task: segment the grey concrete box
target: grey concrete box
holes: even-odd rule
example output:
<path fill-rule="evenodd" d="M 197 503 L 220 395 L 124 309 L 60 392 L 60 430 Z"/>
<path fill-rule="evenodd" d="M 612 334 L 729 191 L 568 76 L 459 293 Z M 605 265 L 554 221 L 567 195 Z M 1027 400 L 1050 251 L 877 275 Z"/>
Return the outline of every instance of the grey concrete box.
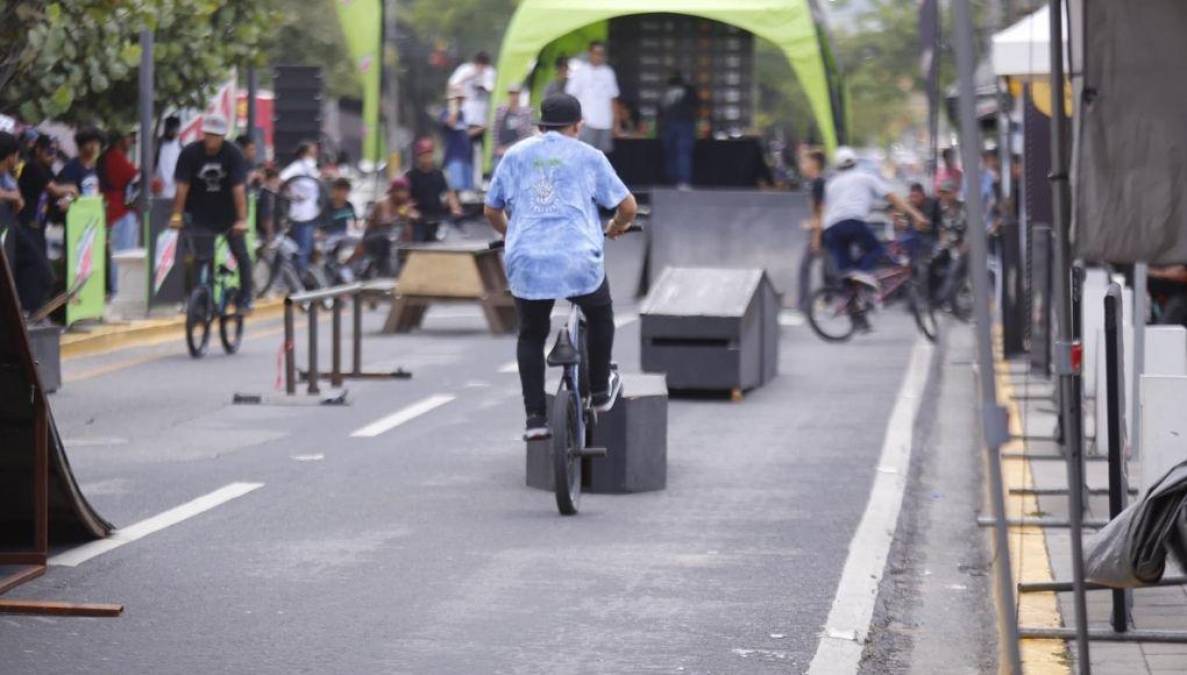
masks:
<path fill-rule="evenodd" d="M 600 416 L 594 439 L 594 446 L 608 448 L 607 457 L 585 460 L 583 467 L 583 490 L 592 493 L 630 493 L 665 489 L 666 483 L 667 437 L 667 389 L 662 375 L 623 374 L 624 386 L 622 397 L 611 411 Z M 528 486 L 551 491 L 553 487 L 553 470 L 550 440 L 529 442 L 526 449 L 526 481 Z M 551 408 L 555 384 L 548 388 L 547 404 Z"/>
<path fill-rule="evenodd" d="M 690 268 L 667 268 L 645 300 L 641 309 L 641 361 L 644 372 L 666 374 L 668 387 L 673 390 L 749 390 L 765 384 L 777 375 L 779 330 L 778 317 L 781 301 L 763 269 Z"/>

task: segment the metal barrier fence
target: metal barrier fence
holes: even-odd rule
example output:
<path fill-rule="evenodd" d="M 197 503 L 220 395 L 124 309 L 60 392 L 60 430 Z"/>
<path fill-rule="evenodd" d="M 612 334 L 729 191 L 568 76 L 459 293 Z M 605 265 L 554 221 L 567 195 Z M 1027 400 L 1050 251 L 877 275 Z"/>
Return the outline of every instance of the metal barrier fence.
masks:
<path fill-rule="evenodd" d="M 388 296 L 392 291 L 392 282 L 381 281 L 350 284 L 289 295 L 284 300 L 283 380 L 286 398 L 272 400 L 265 396 L 256 394 L 235 394 L 234 402 L 242 404 L 297 404 L 301 403 L 326 404 L 346 404 L 346 392 L 342 387 L 346 379 L 409 379 L 413 375 L 402 368 L 387 372 L 365 372 L 362 365 L 363 309 L 365 303 L 380 296 Z M 326 301 L 330 302 L 328 309 L 331 313 L 331 365 L 328 373 L 320 370 L 319 338 L 321 311 Z M 295 315 L 298 308 L 307 314 L 307 367 L 304 371 L 297 368 Z M 343 342 L 342 315 L 348 297 L 352 302 L 352 333 L 351 338 L 352 366 L 349 372 L 343 372 Z M 299 380 L 307 383 L 306 392 L 312 399 L 296 399 Z M 332 391 L 323 393 L 319 382 L 324 379 L 329 380 Z"/>

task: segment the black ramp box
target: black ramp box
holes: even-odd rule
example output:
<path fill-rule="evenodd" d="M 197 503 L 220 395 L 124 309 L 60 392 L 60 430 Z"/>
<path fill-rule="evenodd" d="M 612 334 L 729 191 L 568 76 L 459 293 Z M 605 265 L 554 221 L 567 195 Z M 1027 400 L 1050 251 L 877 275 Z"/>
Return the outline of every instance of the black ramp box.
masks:
<path fill-rule="evenodd" d="M 763 269 L 740 269 L 671 267 L 666 269 L 643 303 L 641 310 L 641 361 L 644 372 L 666 373 L 668 388 L 674 390 L 716 390 L 745 391 L 762 385 L 774 378 L 778 371 L 779 312 L 781 301 Z"/>
<path fill-rule="evenodd" d="M 624 374 L 622 397 L 610 412 L 600 414 L 593 446 L 607 448 L 607 457 L 584 460 L 583 468 L 583 490 L 592 493 L 627 493 L 661 490 L 666 487 L 667 439 L 667 389 L 662 375 Z M 553 470 L 550 441 L 529 441 L 526 450 L 526 481 L 528 486 L 545 490 L 553 490 Z M 547 403 L 551 407 L 557 385 L 551 381 L 548 386 Z"/>

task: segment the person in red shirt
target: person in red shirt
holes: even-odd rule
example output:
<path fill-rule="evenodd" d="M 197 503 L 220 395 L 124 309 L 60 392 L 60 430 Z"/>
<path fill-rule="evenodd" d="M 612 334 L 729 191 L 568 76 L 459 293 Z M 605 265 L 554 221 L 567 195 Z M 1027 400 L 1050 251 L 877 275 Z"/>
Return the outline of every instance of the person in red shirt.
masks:
<path fill-rule="evenodd" d="M 108 252 L 117 252 L 137 247 L 139 243 L 139 223 L 136 212 L 129 204 L 129 198 L 134 196 L 128 188 L 136 179 L 138 170 L 127 157 L 132 143 L 132 138 L 114 130 L 109 136 L 108 148 L 99 159 L 97 166 L 101 191 L 105 201 L 108 230 Z M 117 292 L 114 268 L 108 265 L 110 293 Z"/>

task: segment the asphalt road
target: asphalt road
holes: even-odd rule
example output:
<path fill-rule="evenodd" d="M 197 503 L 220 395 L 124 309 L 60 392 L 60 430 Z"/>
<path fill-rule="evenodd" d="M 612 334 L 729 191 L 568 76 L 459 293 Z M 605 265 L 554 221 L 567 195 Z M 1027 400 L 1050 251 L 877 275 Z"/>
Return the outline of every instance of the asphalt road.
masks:
<path fill-rule="evenodd" d="M 578 518 L 558 517 L 550 494 L 525 487 L 518 377 L 504 367 L 514 359 L 514 338 L 489 336 L 477 308 L 454 305 L 430 312 L 424 330 L 405 336 L 377 336 L 383 310 L 367 314 L 365 361 L 370 368 L 403 366 L 414 372 L 413 380 L 350 383 L 351 406 L 324 408 L 231 406 L 232 392 L 270 392 L 277 374 L 279 323 L 254 320 L 241 354 L 192 361 L 179 341 L 66 362 L 66 385 L 51 399 L 77 478 L 99 512 L 123 528 L 233 483 L 261 483 L 262 487 L 72 568 L 59 566 L 12 596 L 125 603 L 126 613 L 118 619 L 0 618 L 0 673 L 314 673 L 803 672 L 812 658 L 875 473 L 886 425 L 916 334 L 908 315 L 891 308 L 877 317 L 875 333 L 845 345 L 825 344 L 792 319 L 782 331 L 780 377 L 736 403 L 723 398 L 670 401 L 667 490 L 624 496 L 586 495 Z M 619 306 L 616 357 L 624 371 L 638 370 L 639 332 L 631 293 L 641 254 L 641 241 L 619 240 L 608 253 Z M 351 437 L 352 432 L 431 396 L 453 397 L 434 409 L 375 437 Z"/>

